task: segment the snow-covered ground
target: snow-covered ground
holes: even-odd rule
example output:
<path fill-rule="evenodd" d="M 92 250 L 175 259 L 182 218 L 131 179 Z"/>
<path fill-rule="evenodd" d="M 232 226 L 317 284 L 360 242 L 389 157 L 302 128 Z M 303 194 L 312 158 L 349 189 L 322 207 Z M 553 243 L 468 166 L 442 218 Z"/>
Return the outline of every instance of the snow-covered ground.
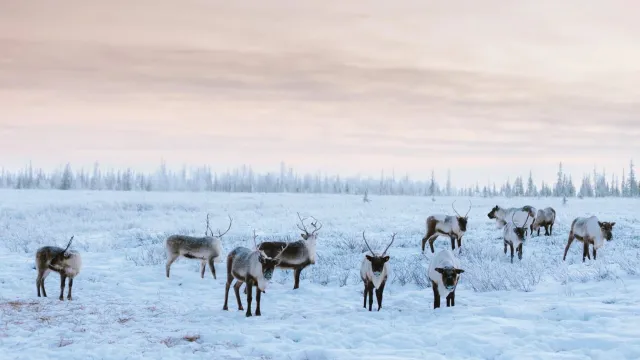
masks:
<path fill-rule="evenodd" d="M 360 196 L 267 194 L 153 193 L 32 191 L 0 191 L 0 352 L 2 359 L 352 359 L 640 359 L 640 228 L 637 199 L 571 199 L 563 206 L 559 199 L 475 198 L 460 258 L 465 270 L 458 288 L 455 307 L 433 310 L 433 296 L 426 277 L 427 260 L 419 251 L 426 216 L 437 211 L 452 214 L 450 198 L 396 197 L 371 197 L 372 203 L 363 203 Z M 278 270 L 262 301 L 262 317 L 247 318 L 238 311 L 231 291 L 229 312 L 222 311 L 226 264 L 216 263 L 218 279 L 214 280 L 208 270 L 201 280 L 198 261 L 182 259 L 173 264 L 170 280 L 164 275 L 164 238 L 170 233 L 204 234 L 206 212 L 212 213 L 212 228 L 227 228 L 227 213 L 234 218 L 233 226 L 223 241 L 225 254 L 238 245 L 251 246 L 252 230 L 256 230 L 259 240 L 298 236 L 296 212 L 317 217 L 323 224 L 318 243 L 318 263 L 304 270 L 300 289 L 293 290 L 292 273 Z M 559 213 L 553 236 L 528 239 L 524 246 L 524 259 L 510 264 L 494 222 L 485 215 L 497 204 L 507 206 L 553 206 Z M 74 301 L 59 301 L 59 276 L 53 272 L 46 281 L 49 298 L 36 297 L 34 251 L 41 245 L 64 246 L 71 235 L 75 235 L 73 248 L 82 252 L 84 267 L 74 283 Z M 364 249 L 360 234 L 365 230 L 373 248 L 383 248 L 393 232 L 399 233 L 390 251 L 392 272 L 381 312 L 369 312 L 362 308 L 362 286 L 358 272 Z M 580 243 L 574 243 L 565 262 L 561 259 L 572 218 L 592 214 L 616 223 L 613 240 L 598 252 L 598 259 L 582 264 Z M 437 250 L 449 248 L 449 239 L 437 239 Z M 458 198 L 458 211 L 466 212 L 467 198 Z"/>

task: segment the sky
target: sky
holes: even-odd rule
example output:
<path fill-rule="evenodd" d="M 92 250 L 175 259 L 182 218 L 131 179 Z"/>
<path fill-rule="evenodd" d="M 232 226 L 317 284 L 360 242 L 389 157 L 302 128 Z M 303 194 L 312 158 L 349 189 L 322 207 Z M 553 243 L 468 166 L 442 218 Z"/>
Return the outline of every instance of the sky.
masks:
<path fill-rule="evenodd" d="M 432 169 L 443 179 L 449 168 L 456 183 L 499 181 L 532 171 L 538 180 L 554 179 L 560 160 L 576 178 L 594 168 L 620 172 L 634 156 L 640 163 L 640 70 L 640 2 L 618 0 L 514 1 L 428 0 L 367 1 L 309 0 L 274 0 L 264 4 L 251 1 L 189 0 L 86 1 L 0 0 L 0 167 L 17 168 L 31 161 L 37 166 L 52 167 L 69 162 L 80 165 L 131 166 L 144 170 L 156 168 L 162 159 L 175 166 L 209 164 L 216 170 L 246 164 L 258 170 L 278 170 L 281 160 L 301 171 L 378 175 L 381 170 L 427 178 Z"/>

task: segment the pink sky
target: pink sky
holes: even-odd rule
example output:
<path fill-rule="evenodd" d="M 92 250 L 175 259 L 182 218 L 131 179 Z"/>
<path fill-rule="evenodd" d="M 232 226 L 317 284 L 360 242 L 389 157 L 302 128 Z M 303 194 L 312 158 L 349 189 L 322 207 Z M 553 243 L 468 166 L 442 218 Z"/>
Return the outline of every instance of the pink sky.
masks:
<path fill-rule="evenodd" d="M 19 167 L 31 160 L 38 166 L 56 166 L 63 163 L 90 164 L 97 160 L 106 165 L 154 169 L 162 158 L 173 164 L 210 164 L 216 169 L 248 163 L 258 169 L 277 169 L 281 160 L 301 170 L 377 174 L 383 169 L 422 177 L 433 169 L 443 177 L 448 167 L 459 182 L 501 180 L 533 170 L 539 179 L 553 178 L 559 160 L 576 176 L 592 170 L 594 164 L 617 172 L 640 153 L 640 25 L 637 19 L 640 3 L 633 1 L 496 1 L 363 1 L 277 0 L 259 4 L 251 1 L 186 0 L 88 1 L 0 1 L 0 166 Z"/>

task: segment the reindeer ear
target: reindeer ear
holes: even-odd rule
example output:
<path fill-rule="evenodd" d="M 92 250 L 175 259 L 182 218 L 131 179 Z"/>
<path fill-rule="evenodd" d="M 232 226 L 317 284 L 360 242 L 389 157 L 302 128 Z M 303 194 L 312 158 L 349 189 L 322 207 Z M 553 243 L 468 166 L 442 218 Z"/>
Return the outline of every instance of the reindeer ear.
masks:
<path fill-rule="evenodd" d="M 601 227 L 603 227 L 603 223 L 599 221 L 598 220 L 598 225 Z"/>
<path fill-rule="evenodd" d="M 382 259 L 386 262 L 390 260 L 390 256 L 386 256 Z"/>
<path fill-rule="evenodd" d="M 373 257 L 369 255 L 365 255 L 367 260 L 372 261 Z"/>
<path fill-rule="evenodd" d="M 610 224 L 612 228 L 616 223 L 617 222 L 612 222 Z"/>
<path fill-rule="evenodd" d="M 460 274 L 465 272 L 464 271 L 463 269 L 455 269 L 456 274 Z"/>
<path fill-rule="evenodd" d="M 435 268 L 434 270 L 441 274 L 444 273 L 444 269 L 442 268 Z"/>

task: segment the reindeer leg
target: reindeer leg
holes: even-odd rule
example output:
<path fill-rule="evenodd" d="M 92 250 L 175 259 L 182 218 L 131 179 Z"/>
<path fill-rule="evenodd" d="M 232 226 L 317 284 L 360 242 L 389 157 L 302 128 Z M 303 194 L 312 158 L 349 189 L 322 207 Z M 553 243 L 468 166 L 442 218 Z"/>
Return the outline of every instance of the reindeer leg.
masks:
<path fill-rule="evenodd" d="M 554 223 L 550 224 L 549 233 L 549 235 L 552 235 L 553 228 L 553 224 Z"/>
<path fill-rule="evenodd" d="M 372 282 L 371 284 L 370 282 L 368 290 L 369 302 L 369 311 L 372 311 L 374 286 Z"/>
<path fill-rule="evenodd" d="M 247 293 L 247 304 L 246 317 L 252 317 L 251 306 L 253 294 L 253 281 L 249 279 L 248 278 L 246 283 Z"/>
<path fill-rule="evenodd" d="M 588 247 L 588 243 L 585 238 L 585 240 L 583 242 L 583 261 L 584 263 L 586 258 L 589 254 Z"/>
<path fill-rule="evenodd" d="M 446 297 L 446 307 L 450 307 L 452 302 L 452 293 L 449 293 Z"/>
<path fill-rule="evenodd" d="M 172 254 L 168 257 L 166 265 L 166 277 L 169 278 L 170 274 L 170 268 L 173 262 L 175 262 L 179 256 L 179 254 Z"/>
<path fill-rule="evenodd" d="M 366 308 L 367 299 L 368 291 L 368 282 L 365 281 L 364 284 L 364 289 L 363 293 L 364 295 L 364 299 L 363 308 L 367 309 Z"/>
<path fill-rule="evenodd" d="M 300 277 L 302 269 L 294 269 L 294 288 L 292 289 L 298 289 L 299 287 Z"/>
<path fill-rule="evenodd" d="M 522 260 L 522 253 L 523 249 L 523 245 L 521 242 L 520 246 L 519 244 L 517 248 L 518 254 L 518 256 L 519 260 Z"/>
<path fill-rule="evenodd" d="M 596 260 L 596 257 L 597 251 L 595 247 L 595 244 L 593 247 L 593 260 Z"/>
<path fill-rule="evenodd" d="M 60 272 L 60 277 L 61 281 L 60 290 L 61 288 L 60 293 L 59 300 L 63 301 L 64 299 L 63 295 L 65 286 L 66 276 L 61 273 Z"/>
<path fill-rule="evenodd" d="M 256 286 L 256 308 L 255 315 L 257 316 L 261 316 L 260 305 L 261 299 L 261 295 L 262 291 L 257 287 L 257 283 Z"/>
<path fill-rule="evenodd" d="M 588 259 L 591 260 L 590 252 L 589 251 L 589 247 L 590 243 L 586 241 L 585 242 L 586 250 L 586 254 Z"/>
<path fill-rule="evenodd" d="M 238 280 L 237 280 L 235 284 L 234 285 L 234 290 L 236 297 L 238 305 L 238 310 L 240 311 L 244 310 L 241 300 L 239 292 L 239 289 L 242 285 L 244 283 Z"/>
<path fill-rule="evenodd" d="M 214 279 L 218 279 L 216 277 L 216 272 L 214 264 L 214 258 L 212 257 L 208 259 L 208 263 L 212 274 Z"/>
<path fill-rule="evenodd" d="M 508 245 L 507 241 L 504 241 L 504 254 L 507 254 L 507 245 Z"/>
<path fill-rule="evenodd" d="M 451 243 L 452 247 L 452 251 L 455 250 L 456 238 L 455 236 L 449 236 L 450 238 Z"/>
<path fill-rule="evenodd" d="M 549 225 L 545 225 L 545 236 L 549 236 L 551 235 L 549 231 Z"/>
<path fill-rule="evenodd" d="M 452 291 L 449 295 L 451 298 L 451 306 L 454 307 L 455 305 L 455 288 L 454 291 Z"/>
<path fill-rule="evenodd" d="M 511 263 L 513 263 L 514 254 L 514 250 L 513 243 L 510 242 L 509 244 L 510 250 Z"/>
<path fill-rule="evenodd" d="M 458 237 L 457 240 L 457 245 L 459 249 L 459 252 L 461 252 L 461 249 L 462 237 Z"/>
<path fill-rule="evenodd" d="M 378 289 L 376 289 L 376 295 L 378 306 L 378 310 L 379 312 L 382 304 L 383 294 L 383 293 L 385 285 L 385 281 L 384 283 L 383 281 Z"/>
<path fill-rule="evenodd" d="M 40 297 L 41 297 L 41 285 L 44 293 L 44 286 L 42 285 L 44 281 L 44 269 L 39 269 L 36 281 L 37 289 L 37 296 Z M 46 293 L 44 296 L 46 297 Z"/>
<path fill-rule="evenodd" d="M 434 297 L 434 309 L 439 308 L 440 306 L 440 295 L 438 289 L 438 285 L 436 282 L 432 281 L 432 286 Z"/>
<path fill-rule="evenodd" d="M 439 235 L 440 234 L 436 233 L 432 235 L 428 238 L 429 246 L 430 244 L 430 249 L 432 253 L 435 253 L 435 250 L 433 244 L 435 240 L 436 240 Z"/>
<path fill-rule="evenodd" d="M 45 288 L 45 280 L 48 274 L 48 273 L 46 270 L 40 282 L 40 285 L 42 289 L 42 293 L 43 297 L 47 297 L 46 291 Z"/>
<path fill-rule="evenodd" d="M 206 269 L 206 264 L 205 260 L 203 260 L 201 261 L 200 272 L 202 280 L 204 278 L 204 274 Z"/>
<path fill-rule="evenodd" d="M 67 300 L 72 300 L 72 292 L 73 282 L 73 278 L 70 277 L 69 279 L 68 286 L 68 291 Z"/>
<path fill-rule="evenodd" d="M 567 253 L 574 239 L 574 236 L 572 231 L 569 235 L 568 241 L 564 252 L 563 261 L 565 261 Z"/>

